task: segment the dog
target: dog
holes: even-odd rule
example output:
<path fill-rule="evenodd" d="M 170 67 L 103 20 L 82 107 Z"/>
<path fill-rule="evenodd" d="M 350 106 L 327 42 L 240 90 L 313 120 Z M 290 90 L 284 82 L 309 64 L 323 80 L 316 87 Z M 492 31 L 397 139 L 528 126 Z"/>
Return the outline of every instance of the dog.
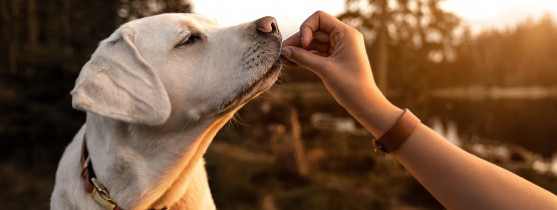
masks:
<path fill-rule="evenodd" d="M 174 13 L 157 15 L 131 21 L 123 25 L 101 43 L 81 71 L 71 92 L 73 108 L 86 112 L 86 121 L 65 150 L 57 169 L 54 189 L 51 198 L 51 209 L 215 209 L 204 166 L 203 156 L 217 131 L 230 120 L 236 111 L 249 101 L 272 86 L 277 79 L 281 69 L 280 52 L 282 38 L 275 19 L 270 16 L 236 26 L 219 28 L 215 22 L 199 15 Z"/>

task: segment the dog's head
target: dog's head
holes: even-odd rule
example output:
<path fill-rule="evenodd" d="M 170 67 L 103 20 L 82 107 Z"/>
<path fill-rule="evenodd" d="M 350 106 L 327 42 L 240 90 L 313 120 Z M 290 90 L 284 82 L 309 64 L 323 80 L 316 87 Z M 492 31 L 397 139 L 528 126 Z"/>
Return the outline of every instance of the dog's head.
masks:
<path fill-rule="evenodd" d="M 102 42 L 83 68 L 72 92 L 72 103 L 74 108 L 130 123 L 153 125 L 163 124 L 171 115 L 188 120 L 219 116 L 231 112 L 271 86 L 278 77 L 280 66 L 279 56 L 280 52 L 281 36 L 275 20 L 268 16 L 255 21 L 227 28 L 220 28 L 212 21 L 194 14 L 162 14 L 132 21 L 123 25 L 108 38 Z"/>

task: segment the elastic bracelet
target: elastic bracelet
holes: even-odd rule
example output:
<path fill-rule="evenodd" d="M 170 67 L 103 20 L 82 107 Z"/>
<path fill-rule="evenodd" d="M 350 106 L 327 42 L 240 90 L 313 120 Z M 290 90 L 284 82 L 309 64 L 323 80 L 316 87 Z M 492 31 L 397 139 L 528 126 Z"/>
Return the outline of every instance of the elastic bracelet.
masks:
<path fill-rule="evenodd" d="M 418 118 L 407 109 L 404 109 L 404 111 L 400 118 L 396 122 L 387 132 L 380 137 L 373 141 L 373 147 L 375 152 L 381 156 L 382 156 L 395 150 L 403 144 L 408 138 L 415 129 L 420 122 Z"/>

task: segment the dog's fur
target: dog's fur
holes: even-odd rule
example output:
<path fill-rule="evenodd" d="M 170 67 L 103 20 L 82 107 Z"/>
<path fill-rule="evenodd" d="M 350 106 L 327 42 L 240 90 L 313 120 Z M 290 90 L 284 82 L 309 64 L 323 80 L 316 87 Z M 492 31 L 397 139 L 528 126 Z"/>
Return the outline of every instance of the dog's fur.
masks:
<path fill-rule="evenodd" d="M 123 25 L 101 43 L 88 62 L 84 65 L 72 92 L 72 104 L 76 108 L 87 112 L 86 122 L 66 149 L 58 167 L 55 186 L 51 200 L 51 209 L 102 209 L 85 191 L 80 174 L 81 145 L 85 134 L 91 159 L 98 179 L 106 186 L 114 200 L 124 209 L 141 209 L 170 207 L 174 209 L 215 209 L 210 191 L 202 157 L 217 131 L 222 127 L 243 104 L 271 86 L 278 77 L 280 66 L 279 58 L 281 37 L 279 32 L 269 34 L 258 31 L 256 21 L 226 28 L 218 28 L 211 20 L 192 14 L 164 14 L 131 21 Z"/>

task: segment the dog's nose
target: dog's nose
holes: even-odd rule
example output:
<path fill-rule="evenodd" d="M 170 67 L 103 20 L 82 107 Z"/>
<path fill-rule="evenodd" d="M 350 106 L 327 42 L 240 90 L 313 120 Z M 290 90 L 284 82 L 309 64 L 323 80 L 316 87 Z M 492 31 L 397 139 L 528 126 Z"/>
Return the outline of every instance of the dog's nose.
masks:
<path fill-rule="evenodd" d="M 266 34 L 274 34 L 272 33 L 278 34 L 278 27 L 275 18 L 268 16 L 266 16 L 255 21 L 257 27 L 257 31 Z"/>

